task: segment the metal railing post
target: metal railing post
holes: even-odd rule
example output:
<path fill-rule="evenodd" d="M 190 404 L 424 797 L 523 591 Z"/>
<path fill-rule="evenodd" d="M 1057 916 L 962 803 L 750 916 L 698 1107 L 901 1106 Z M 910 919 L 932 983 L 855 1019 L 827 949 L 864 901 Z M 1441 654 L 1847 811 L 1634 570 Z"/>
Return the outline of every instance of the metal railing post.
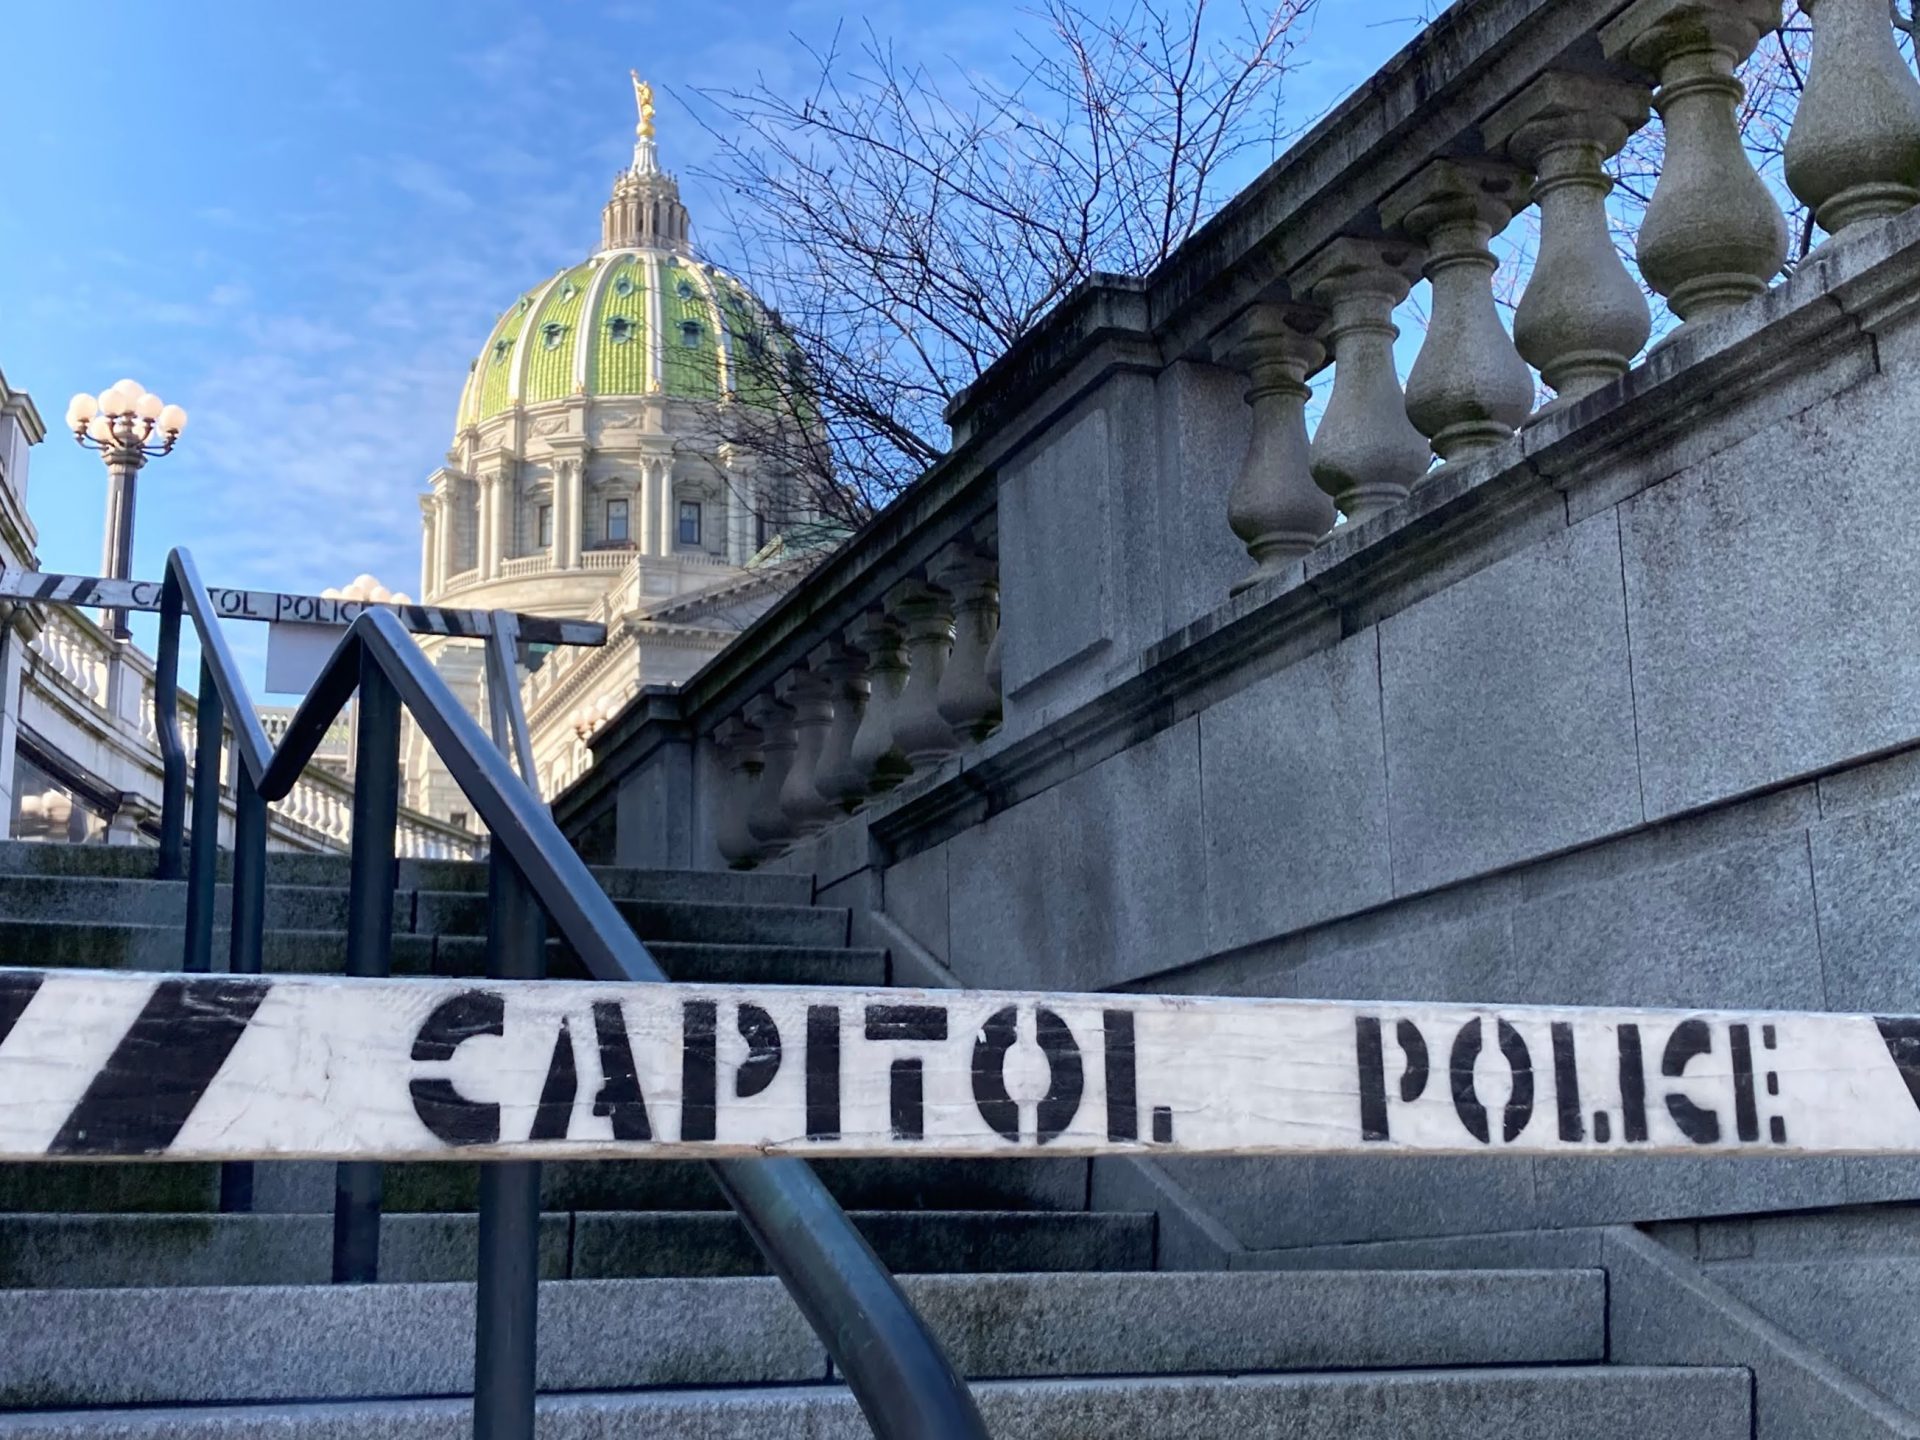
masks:
<path fill-rule="evenodd" d="M 229 971 L 234 974 L 255 975 L 261 974 L 264 922 L 267 816 L 266 805 L 242 756 L 236 752 L 234 765 L 236 784 Z M 253 1162 L 228 1162 L 221 1167 L 220 1206 L 222 1213 L 247 1213 L 253 1209 Z"/>
<path fill-rule="evenodd" d="M 163 770 L 161 819 L 156 879 L 179 880 L 184 873 L 187 778 L 187 762 L 179 739 L 178 710 L 178 686 L 182 601 L 178 585 L 170 580 L 163 585 L 158 648 L 155 666 L 154 715 L 156 741 L 161 751 Z"/>
<path fill-rule="evenodd" d="M 183 969 L 190 973 L 207 973 L 211 968 L 213 922 L 219 850 L 218 841 L 221 812 L 222 702 L 211 665 L 202 655 L 192 798 L 192 839 L 188 857 L 189 865 Z"/>
<path fill-rule="evenodd" d="M 474 1440 L 533 1440 L 535 1411 L 540 1198 L 539 1162 L 486 1163 L 481 1167 L 474 1409 Z M 496 979 L 540 979 L 546 977 L 545 917 L 528 884 L 502 846 L 496 843 L 489 854 L 487 974 Z"/>
<path fill-rule="evenodd" d="M 391 974 L 395 885 L 395 839 L 398 817 L 401 706 L 397 691 L 370 654 L 363 651 L 360 664 L 350 854 L 346 973 L 352 976 L 383 977 Z M 334 1283 L 372 1283 L 377 1280 L 384 1167 L 377 1162 L 343 1162 L 337 1167 L 331 1276 Z"/>

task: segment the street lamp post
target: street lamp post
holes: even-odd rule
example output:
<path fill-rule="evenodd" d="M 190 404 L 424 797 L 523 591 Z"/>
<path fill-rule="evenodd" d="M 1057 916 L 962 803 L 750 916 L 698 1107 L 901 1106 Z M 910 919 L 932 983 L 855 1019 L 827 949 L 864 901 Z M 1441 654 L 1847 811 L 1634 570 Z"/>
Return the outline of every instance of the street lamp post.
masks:
<path fill-rule="evenodd" d="M 107 518 L 102 565 L 103 576 L 116 579 L 130 579 L 137 475 L 148 459 L 171 452 L 187 422 L 187 414 L 181 406 L 166 403 L 133 380 L 124 378 L 97 397 L 82 393 L 71 398 L 65 419 L 80 446 L 101 452 L 109 475 Z M 101 621 L 116 641 L 131 638 L 124 609 L 102 609 Z"/>

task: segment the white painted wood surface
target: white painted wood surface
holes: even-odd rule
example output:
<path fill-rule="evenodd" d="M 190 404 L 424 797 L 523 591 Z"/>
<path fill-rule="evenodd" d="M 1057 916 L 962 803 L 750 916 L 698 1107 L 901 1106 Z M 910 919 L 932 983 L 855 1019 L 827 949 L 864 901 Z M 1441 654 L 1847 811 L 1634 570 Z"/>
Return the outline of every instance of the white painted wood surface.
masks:
<path fill-rule="evenodd" d="M 1920 1021 L 1831 1014 L 1763 1014 L 799 988 L 157 975 L 0 969 L 0 1157 L 106 1156 L 428 1159 L 724 1155 L 1321 1154 L 1920 1154 Z"/>

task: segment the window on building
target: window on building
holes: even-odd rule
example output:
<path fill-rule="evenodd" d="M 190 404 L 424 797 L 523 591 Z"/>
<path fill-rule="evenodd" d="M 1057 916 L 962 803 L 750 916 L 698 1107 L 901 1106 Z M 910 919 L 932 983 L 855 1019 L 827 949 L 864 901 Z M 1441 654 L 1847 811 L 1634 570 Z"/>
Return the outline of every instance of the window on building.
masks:
<path fill-rule="evenodd" d="M 551 547 L 553 541 L 553 513 L 551 505 L 540 505 L 536 511 L 537 545 L 541 548 Z"/>
<path fill-rule="evenodd" d="M 625 499 L 609 499 L 606 504 L 606 539 L 611 542 L 626 542 L 629 538 L 629 502 Z"/>
<path fill-rule="evenodd" d="M 564 341 L 568 327 L 558 322 L 547 322 L 542 326 L 541 335 L 543 347 L 548 350 L 557 349 Z"/>
<path fill-rule="evenodd" d="M 756 512 L 755 517 L 755 551 L 765 548 L 770 537 L 770 528 L 767 515 L 763 512 Z"/>
<path fill-rule="evenodd" d="M 688 320 L 682 322 L 680 326 L 681 344 L 686 347 L 697 347 L 701 342 L 703 331 L 698 321 Z"/>
<path fill-rule="evenodd" d="M 699 546 L 702 542 L 702 507 L 699 501 L 682 501 L 679 506 L 678 543 L 685 546 Z"/>
<path fill-rule="evenodd" d="M 607 326 L 610 341 L 617 344 L 625 344 L 632 340 L 635 330 L 633 321 L 623 316 L 616 316 L 608 319 Z"/>

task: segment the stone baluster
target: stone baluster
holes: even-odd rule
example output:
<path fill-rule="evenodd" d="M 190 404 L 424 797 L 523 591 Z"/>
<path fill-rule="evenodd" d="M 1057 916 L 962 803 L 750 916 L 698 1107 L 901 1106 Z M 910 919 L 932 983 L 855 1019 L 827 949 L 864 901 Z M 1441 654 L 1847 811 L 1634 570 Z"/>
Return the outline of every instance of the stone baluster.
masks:
<path fill-rule="evenodd" d="M 1730 311 L 1763 293 L 1784 262 L 1788 239 L 1781 209 L 1751 163 L 1739 133 L 1738 108 L 1745 91 L 1733 71 L 1780 22 L 1780 0 L 1641 0 L 1601 30 L 1605 52 L 1657 77 L 1654 105 L 1666 129 L 1662 170 L 1642 221 L 1636 251 L 1642 276 L 1686 324 Z"/>
<path fill-rule="evenodd" d="M 1429 467 L 1429 443 L 1411 424 L 1394 363 L 1393 346 L 1399 332 L 1391 317 L 1419 275 L 1423 256 L 1411 243 L 1341 237 L 1317 253 L 1291 280 L 1292 289 L 1328 309 L 1327 339 L 1334 363 L 1334 385 L 1309 450 L 1310 473 L 1350 522 L 1360 522 L 1399 503 Z"/>
<path fill-rule="evenodd" d="M 937 709 L 960 743 L 981 741 L 1001 724 L 1001 697 L 997 686 L 988 679 L 987 660 L 999 630 L 998 564 L 969 541 L 959 541 L 942 548 L 928 568 L 932 580 L 952 597 L 954 641 L 938 686 Z"/>
<path fill-rule="evenodd" d="M 759 732 L 763 768 L 747 821 L 748 830 L 761 847 L 764 857 L 782 853 L 796 832 L 782 805 L 782 793 L 797 750 L 797 737 L 792 710 L 769 692 L 753 698 L 744 709 L 747 721 Z"/>
<path fill-rule="evenodd" d="M 1800 0 L 1814 27 L 1810 70 L 1784 150 L 1785 179 L 1795 195 L 1814 210 L 1817 222 L 1832 235 L 1860 223 L 1898 214 L 1920 202 L 1920 85 L 1895 44 L 1886 0 Z"/>
<path fill-rule="evenodd" d="M 838 805 L 822 796 L 816 784 L 822 755 L 834 715 L 833 684 L 828 677 L 803 667 L 784 676 L 776 684 L 776 696 L 791 709 L 797 746 L 778 798 L 794 836 L 812 835 L 839 813 Z"/>
<path fill-rule="evenodd" d="M 1648 90 L 1637 82 L 1556 71 L 1538 79 L 1482 126 L 1485 139 L 1534 174 L 1533 196 L 1540 209 L 1541 237 L 1534 268 L 1513 320 L 1515 347 L 1556 392 L 1555 406 L 1570 403 L 1624 375 L 1650 334 L 1652 316 L 1641 288 L 1627 270 L 1612 239 L 1605 203 L 1614 185 L 1602 166 L 1649 117 Z"/>
<path fill-rule="evenodd" d="M 909 674 L 894 715 L 893 736 L 895 746 L 915 770 L 930 768 L 960 748 L 951 723 L 940 713 L 939 704 L 942 682 L 954 641 L 954 610 L 952 598 L 942 589 L 917 578 L 901 582 L 888 593 L 887 605 L 905 630 L 910 666 Z"/>
<path fill-rule="evenodd" d="M 838 807 L 853 810 L 863 802 L 867 791 L 867 778 L 851 760 L 855 739 L 866 711 L 870 689 L 867 656 L 859 647 L 836 639 L 817 648 L 809 655 L 809 669 L 829 680 L 833 716 L 814 781 L 821 796 Z"/>
<path fill-rule="evenodd" d="M 712 737 L 729 780 L 714 817 L 715 842 L 721 854 L 733 868 L 748 868 L 763 855 L 762 845 L 752 834 L 749 823 L 764 767 L 759 732 L 737 716 L 722 723 Z"/>
<path fill-rule="evenodd" d="M 865 652 L 868 662 L 869 694 L 867 706 L 850 750 L 850 767 L 862 779 L 868 793 L 878 793 L 899 784 L 913 769 L 895 742 L 895 720 L 909 676 L 905 635 L 900 625 L 884 611 L 877 610 L 870 613 L 854 626 L 848 636 Z"/>
<path fill-rule="evenodd" d="M 1312 392 L 1304 380 L 1324 359 L 1325 349 L 1315 334 L 1324 318 L 1320 311 L 1265 302 L 1252 307 L 1234 322 L 1220 348 L 1227 363 L 1248 373 L 1246 397 L 1252 411 L 1248 451 L 1229 497 L 1229 523 L 1255 562 L 1255 569 L 1231 588 L 1236 594 L 1259 582 L 1284 574 L 1288 564 L 1309 551 L 1337 522 L 1335 503 L 1315 483 L 1310 468 L 1304 408 Z"/>
<path fill-rule="evenodd" d="M 1534 377 L 1500 321 L 1491 285 L 1498 265 L 1489 243 L 1528 202 L 1526 178 L 1507 164 L 1443 159 L 1428 164 L 1381 205 L 1382 221 L 1421 240 L 1428 250 L 1424 273 L 1432 289 L 1428 331 L 1407 383 L 1407 415 L 1445 463 L 1502 445 L 1533 410 Z"/>

